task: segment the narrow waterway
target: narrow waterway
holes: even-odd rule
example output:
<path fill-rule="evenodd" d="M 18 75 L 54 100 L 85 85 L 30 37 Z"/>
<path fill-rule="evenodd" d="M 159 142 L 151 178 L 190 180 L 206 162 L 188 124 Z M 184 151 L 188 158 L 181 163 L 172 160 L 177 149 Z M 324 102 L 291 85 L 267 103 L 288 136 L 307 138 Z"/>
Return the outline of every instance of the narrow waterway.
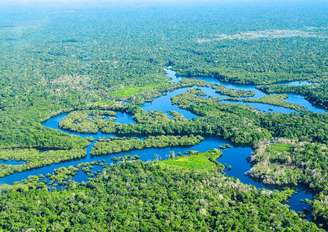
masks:
<path fill-rule="evenodd" d="M 25 161 L 21 160 L 1 160 L 0 158 L 0 165 L 21 165 L 26 163 Z"/>
<path fill-rule="evenodd" d="M 222 156 L 217 160 L 226 165 L 225 173 L 229 176 L 237 178 L 243 183 L 255 186 L 257 188 L 273 188 L 266 186 L 260 182 L 253 179 L 246 175 L 246 172 L 250 170 L 251 165 L 247 160 L 253 151 L 250 147 L 239 147 L 234 145 L 223 139 L 215 137 L 207 137 L 200 143 L 196 145 L 187 147 L 148 148 L 141 150 L 135 150 L 106 155 L 108 156 L 92 156 L 91 151 L 98 139 L 114 138 L 115 134 L 108 134 L 100 132 L 93 134 L 74 132 L 60 128 L 60 123 L 69 113 L 62 113 L 43 122 L 43 126 L 52 129 L 58 130 L 64 133 L 85 138 L 89 138 L 93 140 L 86 148 L 86 156 L 80 159 L 53 164 L 43 167 L 16 173 L 0 178 L 0 184 L 12 184 L 18 181 L 24 180 L 30 176 L 39 175 L 45 175 L 53 172 L 59 168 L 73 166 L 83 163 L 101 161 L 107 164 L 113 164 L 116 158 L 123 157 L 129 155 L 138 155 L 142 161 L 149 161 L 169 158 L 170 154 L 175 153 L 176 155 L 185 154 L 192 150 L 202 152 L 217 148 L 225 144 L 230 144 L 231 147 L 223 149 Z M 192 88 L 181 88 L 172 91 L 149 102 L 145 103 L 141 108 L 146 111 L 157 111 L 162 112 L 172 117 L 170 112 L 174 111 L 179 113 L 189 120 L 194 120 L 197 116 L 191 112 L 180 108 L 171 102 L 172 97 L 185 93 L 185 92 Z M 287 108 L 260 103 L 253 103 L 223 101 L 222 100 L 229 97 L 216 93 L 211 87 L 199 87 L 208 97 L 214 97 L 221 99 L 221 104 L 240 104 L 247 105 L 260 111 L 268 113 L 294 113 L 295 111 Z M 306 208 L 306 218 L 311 219 L 310 205 L 306 204 L 303 200 L 313 198 L 313 194 L 299 187 L 296 193 L 286 202 L 294 211 L 302 211 Z M 252 97 L 259 98 L 267 95 L 252 85 L 239 85 L 222 82 L 214 77 L 199 77 L 198 79 L 226 87 L 231 89 L 251 91 L 256 95 Z M 288 102 L 301 105 L 307 110 L 312 112 L 321 113 L 327 112 L 325 110 L 312 105 L 302 96 L 294 94 L 288 94 Z M 121 112 L 116 113 L 116 123 L 131 124 L 136 123 L 132 115 Z M 173 82 L 178 83 L 184 78 L 177 77 L 175 72 L 166 68 L 167 75 Z M 75 175 L 74 180 L 78 182 L 87 181 L 88 177 L 82 170 Z M 0 160 L 0 164 L 19 165 L 25 161 L 8 161 Z"/>
<path fill-rule="evenodd" d="M 251 91 L 255 95 L 250 98 L 261 98 L 267 96 L 267 94 L 259 89 L 257 89 L 255 85 L 245 85 L 229 83 L 221 81 L 217 78 L 213 76 L 206 76 L 202 77 L 187 77 L 192 79 L 205 81 L 214 84 L 220 85 L 226 87 L 224 88 L 246 91 Z M 234 102 L 230 101 L 222 101 L 222 103 L 239 104 L 247 105 L 260 111 L 270 113 L 291 113 L 296 111 L 284 107 L 274 106 L 270 104 L 258 103 L 247 102 L 237 101 Z M 295 104 L 304 107 L 307 111 L 315 113 L 324 113 L 328 111 L 323 108 L 319 107 L 312 104 L 301 95 L 291 93 L 287 93 L 288 97 L 286 100 L 289 103 Z M 307 81 L 293 81 L 291 82 L 281 82 L 281 85 L 285 83 L 289 86 L 300 86 L 312 84 Z M 177 80 L 176 76 L 172 80 Z M 218 97 L 223 97 L 219 93 Z M 208 93 L 213 96 L 212 92 Z"/>

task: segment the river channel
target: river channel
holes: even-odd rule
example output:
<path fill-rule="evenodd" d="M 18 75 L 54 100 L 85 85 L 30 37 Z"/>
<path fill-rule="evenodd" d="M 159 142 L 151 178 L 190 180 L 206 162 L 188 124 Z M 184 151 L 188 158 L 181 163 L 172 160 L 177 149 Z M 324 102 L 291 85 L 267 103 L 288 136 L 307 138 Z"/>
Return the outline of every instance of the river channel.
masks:
<path fill-rule="evenodd" d="M 51 129 L 58 130 L 64 133 L 85 138 L 91 138 L 92 140 L 86 149 L 86 156 L 80 159 L 57 163 L 42 167 L 16 173 L 0 178 L 0 184 L 12 184 L 18 181 L 24 180 L 30 176 L 39 175 L 45 175 L 53 172 L 59 168 L 73 166 L 83 163 L 101 161 L 107 164 L 115 163 L 115 159 L 129 155 L 138 155 L 142 161 L 149 161 L 169 158 L 170 154 L 173 152 L 178 155 L 186 153 L 191 150 L 201 152 L 207 151 L 230 143 L 230 147 L 222 150 L 222 156 L 217 160 L 226 166 L 225 174 L 232 177 L 237 178 L 243 183 L 255 186 L 257 188 L 262 188 L 275 189 L 271 186 L 267 186 L 262 183 L 247 176 L 246 173 L 252 167 L 247 158 L 253 153 L 252 148 L 236 146 L 228 141 L 217 137 L 207 137 L 200 143 L 196 145 L 188 147 L 148 148 L 141 150 L 135 150 L 106 155 L 108 156 L 92 156 L 90 152 L 99 139 L 114 138 L 115 134 L 107 134 L 100 132 L 93 134 L 78 133 L 62 129 L 59 125 L 61 121 L 69 114 L 67 113 L 62 113 L 48 119 L 42 123 L 43 126 Z M 171 117 L 173 116 L 169 113 L 173 111 L 180 113 L 190 121 L 198 117 L 191 112 L 180 108 L 172 103 L 170 98 L 186 92 L 191 88 L 180 88 L 174 90 L 154 99 L 155 100 L 143 104 L 142 109 L 146 111 L 157 111 L 162 112 Z M 208 97 L 215 97 L 223 104 L 243 104 L 266 113 L 294 113 L 294 110 L 287 108 L 268 104 L 244 102 L 239 101 L 235 102 L 225 101 L 229 97 L 215 92 L 211 87 L 196 87 L 201 89 Z M 303 201 L 313 198 L 313 194 L 307 191 L 303 188 L 299 187 L 286 203 L 294 210 L 299 212 L 304 210 L 307 219 L 311 219 L 311 206 Z M 223 82 L 214 77 L 193 77 L 196 79 L 223 86 L 230 89 L 252 91 L 255 95 L 251 98 L 258 98 L 266 96 L 266 94 L 252 85 L 242 85 Z M 316 113 L 326 113 L 324 109 L 314 106 L 302 96 L 294 94 L 288 94 L 286 101 L 303 106 L 306 110 Z M 118 112 L 116 116 L 116 123 L 131 124 L 135 123 L 133 116 L 126 113 Z M 179 83 L 184 77 L 178 77 L 175 72 L 170 69 L 166 69 L 167 76 L 172 82 Z M 79 171 L 74 179 L 76 182 L 87 181 L 87 176 L 83 171 Z M 0 164 L 15 165 L 24 164 L 24 161 L 20 161 L 0 160 Z M 308 84 L 308 82 L 297 82 L 297 84 Z"/>

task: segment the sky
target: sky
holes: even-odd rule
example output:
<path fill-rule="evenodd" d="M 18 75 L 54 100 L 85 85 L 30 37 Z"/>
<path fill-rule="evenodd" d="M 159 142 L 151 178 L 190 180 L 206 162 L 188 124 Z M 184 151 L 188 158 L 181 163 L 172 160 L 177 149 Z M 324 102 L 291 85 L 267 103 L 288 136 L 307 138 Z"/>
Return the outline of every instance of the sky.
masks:
<path fill-rule="evenodd" d="M 178 1 L 188 2 L 192 2 L 194 0 L 138 0 L 86 0 L 0 0 L 0 6 L 38 6 L 48 5 L 53 6 L 67 6 L 92 5 L 143 5 L 156 4 L 166 2 L 166 3 L 170 2 L 172 3 Z"/>
<path fill-rule="evenodd" d="M 45 5 L 56 6 L 76 6 L 101 5 L 99 6 L 106 5 L 124 5 L 141 6 L 146 5 L 175 4 L 187 4 L 196 3 L 201 5 L 204 4 L 214 3 L 217 4 L 223 4 L 230 3 L 228 4 L 241 3 L 254 3 L 258 4 L 275 3 L 291 3 L 307 2 L 305 1 L 316 3 L 320 2 L 324 2 L 328 4 L 328 0 L 0 0 L 0 6 L 22 6 L 26 5 L 33 6 L 41 6 Z"/>
<path fill-rule="evenodd" d="M 280 1 L 278 0 L 0 0 L 0 4 L 8 5 L 13 5 L 40 4 L 75 4 L 156 4 L 175 3 L 173 4 L 182 3 L 218 3 L 241 2 L 265 2 Z"/>
<path fill-rule="evenodd" d="M 0 0 L 0 4 L 13 5 L 20 4 L 18 5 L 35 4 L 85 4 L 151 4 L 166 3 L 187 2 L 199 2 L 195 0 Z M 212 1 L 216 1 L 214 0 L 202 0 L 205 2 Z"/>

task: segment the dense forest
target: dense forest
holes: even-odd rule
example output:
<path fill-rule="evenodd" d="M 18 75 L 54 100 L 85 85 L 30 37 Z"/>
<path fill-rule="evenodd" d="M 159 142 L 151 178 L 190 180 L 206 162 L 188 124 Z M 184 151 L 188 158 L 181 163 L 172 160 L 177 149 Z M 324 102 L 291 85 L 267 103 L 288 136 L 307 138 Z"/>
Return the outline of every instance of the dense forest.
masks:
<path fill-rule="evenodd" d="M 256 180 L 282 188 L 276 191 L 256 189 L 224 174 L 228 167 L 216 162 L 224 148 L 199 154 L 193 152 L 161 161 L 141 162 L 137 156 L 117 157 L 111 166 L 102 164 L 104 169 L 81 184 L 71 179 L 80 170 L 92 173 L 88 164 L 60 169 L 50 174 L 50 181 L 44 181 L 45 176 L 33 177 L 12 185 L 0 184 L 0 231 L 7 231 L 190 231 L 319 231 L 328 229 L 328 188 L 326 179 L 328 174 L 328 114 L 308 111 L 304 106 L 288 102 L 289 93 L 296 94 L 323 110 L 328 110 L 328 4 L 310 1 L 301 3 L 213 4 L 113 7 L 100 6 L 59 8 L 46 6 L 30 7 L 0 7 L 0 179 L 27 171 L 75 160 L 114 155 L 114 153 L 152 148 L 188 147 L 200 143 L 210 136 L 225 139 L 234 146 L 248 146 L 255 150 L 250 159 L 252 167 L 247 174 Z M 292 194 L 291 188 L 301 185 L 312 191 L 315 199 L 308 201 L 312 208 L 313 221 L 308 221 L 288 207 L 287 200 Z M 176 107 L 187 111 L 195 117 L 189 118 L 177 111 L 164 112 L 144 109 L 146 104 L 175 90 L 187 90 L 173 96 L 168 100 Z M 251 107 L 233 102 L 259 103 L 282 107 L 293 111 L 289 113 L 263 112 Z M 221 83 L 254 86 L 253 90 L 261 90 L 268 95 L 257 97 L 257 92 L 244 88 L 229 88 Z M 61 114 L 66 115 L 58 122 L 58 130 L 45 126 L 46 121 Z M 178 81 L 170 80 L 165 70 L 169 68 L 177 72 Z M 292 81 L 306 81 L 306 85 L 288 85 Z M 129 118 L 129 123 L 118 121 L 121 114 Z M 210 88 L 216 97 L 208 96 L 203 88 Z M 99 134 L 108 136 L 99 140 Z"/>
<path fill-rule="evenodd" d="M 289 195 L 289 191 L 279 192 L 258 191 L 251 187 L 239 183 L 217 172 L 194 168 L 184 168 L 184 171 L 168 163 L 159 164 L 155 163 L 144 164 L 139 162 L 127 162 L 110 168 L 86 185 L 73 185 L 62 191 L 48 191 L 47 187 L 32 180 L 23 185 L 18 185 L 0 194 L 1 200 L 0 224 L 4 230 L 13 231 L 19 231 L 37 227 L 41 231 L 63 231 L 67 230 L 80 231 L 101 231 L 105 230 L 124 231 L 187 231 L 211 230 L 222 231 L 263 231 L 276 230 L 321 231 L 315 225 L 300 218 L 296 213 L 292 212 L 282 203 Z"/>
<path fill-rule="evenodd" d="M 328 150 L 327 145 L 320 143 L 316 143 L 302 142 L 293 140 L 279 139 L 275 141 L 263 142 L 259 145 L 251 160 L 254 164 L 253 168 L 250 171 L 250 175 L 263 181 L 268 184 L 287 185 L 296 185 L 301 184 L 309 186 L 314 191 L 320 192 L 320 193 L 314 202 L 314 215 L 317 221 L 321 221 L 327 229 L 327 214 L 325 213 L 327 209 L 327 205 L 326 201 L 328 188 L 327 183 L 327 178 L 328 174 L 327 170 L 328 158 L 327 154 Z"/>

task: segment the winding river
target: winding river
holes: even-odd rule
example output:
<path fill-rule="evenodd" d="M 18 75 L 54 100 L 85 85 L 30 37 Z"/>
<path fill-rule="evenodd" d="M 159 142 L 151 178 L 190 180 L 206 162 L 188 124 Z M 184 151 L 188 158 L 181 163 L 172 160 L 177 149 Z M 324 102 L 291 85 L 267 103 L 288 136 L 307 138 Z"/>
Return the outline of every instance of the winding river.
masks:
<path fill-rule="evenodd" d="M 138 155 L 142 161 L 150 161 L 160 159 L 167 159 L 173 151 L 176 154 L 183 154 L 191 150 L 202 152 L 217 148 L 225 144 L 229 144 L 232 146 L 222 150 L 222 156 L 217 160 L 226 165 L 225 175 L 237 178 L 243 183 L 255 186 L 257 188 L 266 188 L 273 189 L 273 186 L 267 186 L 262 183 L 251 178 L 245 174 L 251 168 L 251 164 L 247 160 L 253 151 L 251 147 L 244 147 L 236 146 L 225 140 L 217 137 L 207 137 L 200 143 L 196 145 L 187 147 L 149 148 L 141 150 L 135 150 L 107 155 L 108 156 L 92 156 L 91 151 L 98 139 L 115 137 L 115 134 L 107 134 L 100 132 L 93 134 L 89 134 L 73 132 L 60 128 L 59 124 L 67 115 L 67 113 L 62 113 L 42 123 L 44 127 L 57 130 L 75 136 L 86 138 L 91 138 L 92 142 L 86 147 L 86 156 L 80 159 L 53 164 L 43 167 L 16 173 L 0 178 L 0 184 L 12 184 L 18 181 L 24 180 L 30 176 L 39 175 L 45 175 L 53 172 L 57 169 L 62 167 L 77 166 L 78 164 L 96 161 L 101 161 L 107 164 L 113 164 L 116 158 L 123 157 L 129 155 Z M 191 88 L 179 88 L 163 95 L 150 102 L 145 103 L 142 107 L 144 111 L 159 111 L 164 113 L 171 117 L 170 112 L 175 111 L 180 113 L 186 118 L 190 120 L 195 119 L 196 115 L 171 103 L 171 98 L 189 90 Z M 223 100 L 229 97 L 216 93 L 211 87 L 199 87 L 208 97 L 216 97 L 223 104 L 244 104 L 263 112 L 272 113 L 291 113 L 295 111 L 287 108 L 260 103 L 228 102 Z M 311 207 L 303 201 L 306 199 L 313 199 L 313 194 L 299 187 L 286 203 L 294 210 L 299 212 L 305 210 L 306 218 L 311 219 Z M 256 94 L 253 98 L 263 97 L 267 95 L 252 85 L 240 85 L 222 82 L 213 77 L 194 77 L 197 79 L 220 85 L 231 89 L 252 91 Z M 303 106 L 306 110 L 317 113 L 324 113 L 325 110 L 312 105 L 302 96 L 294 94 L 288 94 L 288 102 Z M 133 116 L 126 113 L 119 112 L 116 116 L 116 123 L 122 123 L 131 124 L 135 123 Z M 170 69 L 166 69 L 167 76 L 175 83 L 180 82 L 183 78 L 177 76 L 175 72 Z M 80 169 L 74 178 L 76 182 L 87 181 L 88 176 Z M 25 161 L 10 161 L 0 160 L 0 164 L 19 165 Z"/>

